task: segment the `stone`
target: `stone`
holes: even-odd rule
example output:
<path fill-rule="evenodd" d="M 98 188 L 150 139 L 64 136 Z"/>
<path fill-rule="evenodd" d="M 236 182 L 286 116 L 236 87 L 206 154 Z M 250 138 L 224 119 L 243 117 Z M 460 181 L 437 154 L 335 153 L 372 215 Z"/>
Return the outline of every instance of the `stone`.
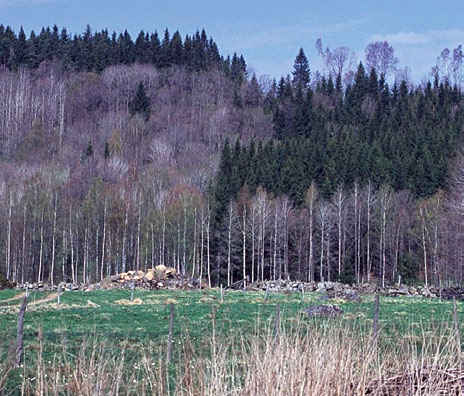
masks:
<path fill-rule="evenodd" d="M 330 304 L 326 304 L 322 305 L 316 306 L 311 306 L 305 309 L 304 312 L 310 317 L 324 316 L 329 317 L 333 317 L 341 315 L 345 312 L 344 311 L 336 305 Z"/>

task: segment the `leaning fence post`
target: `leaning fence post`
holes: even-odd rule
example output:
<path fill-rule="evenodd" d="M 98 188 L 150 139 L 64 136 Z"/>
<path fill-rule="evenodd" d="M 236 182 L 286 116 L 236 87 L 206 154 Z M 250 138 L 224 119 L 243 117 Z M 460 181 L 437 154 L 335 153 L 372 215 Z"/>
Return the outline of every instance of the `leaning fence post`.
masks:
<path fill-rule="evenodd" d="M 15 368 L 19 368 L 21 360 L 23 352 L 23 329 L 25 313 L 27 305 L 27 296 L 25 296 L 22 303 L 18 317 L 18 321 L 17 338 L 15 352 Z"/>

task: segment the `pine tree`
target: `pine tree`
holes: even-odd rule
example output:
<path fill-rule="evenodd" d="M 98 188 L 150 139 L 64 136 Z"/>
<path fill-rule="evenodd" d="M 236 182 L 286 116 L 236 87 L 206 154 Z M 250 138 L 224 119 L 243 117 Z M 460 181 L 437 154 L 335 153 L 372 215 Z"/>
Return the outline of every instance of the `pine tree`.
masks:
<path fill-rule="evenodd" d="M 296 88 L 305 89 L 307 88 L 310 82 L 310 72 L 309 63 L 307 58 L 302 47 L 300 50 L 294 61 L 294 69 L 292 73 L 293 77 L 293 83 Z"/>
<path fill-rule="evenodd" d="M 135 59 L 137 62 L 144 63 L 149 63 L 151 59 L 149 49 L 149 44 L 150 46 L 149 39 L 148 34 L 147 34 L 142 30 L 137 37 L 136 41 L 135 42 Z"/>
<path fill-rule="evenodd" d="M 37 37 L 34 31 L 31 31 L 30 38 L 29 36 L 28 57 L 28 67 L 34 69 L 38 67 L 39 65 L 39 55 L 40 51 L 39 42 Z"/>
<path fill-rule="evenodd" d="M 238 56 L 235 52 L 232 58 L 230 69 L 230 76 L 232 80 L 236 83 L 236 86 L 241 86 L 241 84 L 246 76 L 246 64 L 244 59 L 243 56 Z"/>
<path fill-rule="evenodd" d="M 82 38 L 82 56 L 80 60 L 81 64 L 81 70 L 89 72 L 95 70 L 94 49 L 94 38 L 89 25 L 88 24 Z M 50 44 L 50 40 L 48 35 L 49 46 Z"/>
<path fill-rule="evenodd" d="M 82 158 L 86 159 L 93 156 L 94 152 L 93 145 L 91 141 L 89 140 L 86 148 L 84 152 L 84 157 Z"/>
<path fill-rule="evenodd" d="M 131 38 L 131 37 L 127 30 L 125 30 L 123 36 L 122 35 L 121 45 L 122 63 L 127 64 L 131 64 L 135 62 L 135 45 Z"/>
<path fill-rule="evenodd" d="M 177 30 L 173 35 L 170 44 L 171 60 L 173 64 L 178 65 L 183 65 L 185 62 L 184 53 L 184 49 L 182 39 L 179 32 Z"/>
<path fill-rule="evenodd" d="M 27 41 L 26 36 L 22 27 L 21 27 L 19 32 L 18 37 L 14 44 L 13 49 L 13 53 L 11 59 L 10 67 L 13 69 L 17 69 L 21 66 L 28 65 L 28 45 Z"/>
<path fill-rule="evenodd" d="M 154 65 L 158 67 L 160 66 L 161 50 L 161 44 L 158 33 L 155 31 L 154 33 L 150 35 L 149 47 L 150 57 L 150 62 L 154 64 Z"/>
<path fill-rule="evenodd" d="M 213 220 L 216 225 L 221 224 L 228 205 L 234 196 L 234 188 L 236 188 L 236 177 L 232 175 L 234 174 L 233 152 L 230 147 L 230 143 L 228 139 L 226 139 L 222 150 L 215 184 L 213 188 L 214 205 L 213 206 Z"/>
<path fill-rule="evenodd" d="M 160 51 L 160 56 L 158 64 L 159 67 L 164 68 L 171 66 L 172 62 L 171 43 L 170 34 L 168 29 L 165 29 L 164 36 L 161 44 Z"/>
<path fill-rule="evenodd" d="M 129 113 L 132 117 L 137 114 L 141 115 L 145 121 L 149 121 L 151 111 L 150 104 L 150 100 L 146 93 L 144 85 L 142 82 L 140 82 L 137 89 L 136 93 L 133 99 L 129 104 Z"/>

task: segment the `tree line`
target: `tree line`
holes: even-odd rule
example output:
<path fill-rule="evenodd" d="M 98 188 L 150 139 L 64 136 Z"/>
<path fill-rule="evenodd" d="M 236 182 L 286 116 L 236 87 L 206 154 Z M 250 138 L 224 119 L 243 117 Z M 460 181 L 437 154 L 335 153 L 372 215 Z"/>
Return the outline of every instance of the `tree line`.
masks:
<path fill-rule="evenodd" d="M 163 63 L 147 48 L 136 55 L 123 51 L 120 58 L 104 57 L 107 64 L 97 62 L 99 33 L 86 32 L 72 39 L 56 29 L 44 29 L 43 38 L 57 36 L 67 54 L 62 56 L 55 49 L 32 64 L 27 54 L 25 63 L 15 62 L 23 47 L 29 55 L 35 38 L 16 37 L 16 49 L 4 50 L 8 28 L 0 29 L 0 115 L 0 255 L 0 272 L 15 282 L 96 282 L 110 274 L 162 264 L 176 267 L 179 273 L 198 278 L 211 285 L 279 278 L 357 282 L 419 282 L 450 285 L 462 283 L 461 220 L 462 187 L 459 149 L 463 133 L 462 90 L 437 74 L 431 83 L 416 87 L 403 79 L 389 88 L 384 72 L 396 62 L 394 58 L 366 71 L 361 63 L 353 74 L 337 60 L 347 51 L 320 49 L 330 73 L 312 75 L 303 49 L 298 53 L 292 74 L 277 81 L 247 74 L 245 60 L 237 55 L 198 68 L 190 54 L 188 37 L 177 47 L 174 35 L 159 44 L 182 49 L 182 60 Z M 205 47 L 215 47 L 202 31 L 190 39 Z M 150 35 L 142 34 L 129 48 L 151 41 Z M 70 48 L 78 43 L 83 51 L 73 59 Z M 386 58 L 371 56 L 369 65 Z M 104 40 L 118 47 L 123 40 Z M 390 47 L 377 46 L 392 55 Z"/>
<path fill-rule="evenodd" d="M 59 59 L 65 67 L 74 71 L 91 72 L 100 72 L 109 66 L 123 64 L 127 65 L 135 63 L 150 64 L 162 69 L 174 66 L 184 66 L 190 71 L 196 71 L 214 69 L 223 69 L 232 77 L 246 68 L 245 62 L 242 56 L 224 57 L 220 54 L 217 45 L 212 38 L 208 37 L 204 29 L 182 38 L 178 30 L 171 35 L 167 28 L 161 36 L 156 32 L 150 34 L 141 30 L 134 41 L 126 30 L 122 33 L 109 33 L 107 29 L 94 33 L 88 25 L 82 34 L 70 35 L 65 28 L 60 29 L 55 24 L 52 29 L 43 27 L 38 35 L 32 30 L 28 38 L 21 26 L 17 35 L 10 26 L 0 25 L 0 66 L 13 70 L 17 70 L 22 67 L 36 69 L 45 60 Z"/>
<path fill-rule="evenodd" d="M 109 275 L 133 269 L 147 270 L 160 262 L 176 267 L 180 274 L 201 279 L 209 285 L 228 285 L 245 278 L 250 282 L 268 279 L 296 279 L 310 281 L 339 281 L 347 283 L 375 282 L 382 285 L 419 282 L 444 286 L 461 284 L 463 279 L 462 180 L 458 181 L 452 193 L 446 194 L 441 190 L 429 198 L 417 200 L 407 191 L 394 191 L 388 184 L 375 188 L 373 183 L 353 184 L 350 188 L 340 184 L 331 196 L 325 197 L 313 182 L 306 192 L 304 202 L 298 206 L 286 195 L 275 196 L 259 186 L 253 194 L 245 184 L 240 190 L 236 198 L 230 201 L 222 218 L 222 226 L 218 228 L 214 201 L 199 190 L 186 185 L 170 186 L 167 175 L 154 171 L 135 177 L 124 177 L 116 185 L 98 176 L 93 178 L 87 191 L 77 196 L 75 176 L 53 167 L 15 172 L 15 180 L 2 184 L 2 226 L 3 271 L 8 279 L 18 282 L 95 282 Z M 3 172 L 14 171 L 4 167 Z"/>

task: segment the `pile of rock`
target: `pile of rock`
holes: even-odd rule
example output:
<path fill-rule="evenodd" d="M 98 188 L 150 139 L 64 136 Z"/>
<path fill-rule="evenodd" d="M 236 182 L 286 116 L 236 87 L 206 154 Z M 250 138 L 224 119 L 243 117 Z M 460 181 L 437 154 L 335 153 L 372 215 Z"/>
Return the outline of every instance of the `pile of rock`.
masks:
<path fill-rule="evenodd" d="M 309 307 L 304 310 L 307 316 L 312 317 L 324 316 L 327 317 L 333 317 L 341 315 L 345 312 L 344 311 L 336 305 L 330 304 L 323 304 L 325 305 L 311 306 Z"/>
<path fill-rule="evenodd" d="M 304 293 L 315 292 L 320 293 L 322 298 L 329 299 L 340 299 L 354 301 L 360 301 L 362 296 L 376 294 L 392 297 L 400 296 L 451 299 L 464 300 L 464 288 L 458 287 L 441 288 L 433 286 L 414 286 L 399 285 L 382 287 L 374 284 L 366 284 L 350 285 L 333 282 L 309 282 L 286 280 L 270 280 L 251 283 L 246 280 L 240 280 L 224 288 L 232 290 L 259 291 L 282 293 Z M 50 291 L 54 290 L 71 291 L 90 291 L 98 289 L 121 288 L 126 288 L 134 286 L 149 289 L 179 288 L 189 290 L 208 288 L 205 283 L 201 284 L 199 279 L 186 277 L 178 274 L 175 268 L 159 265 L 145 271 L 132 270 L 107 277 L 98 283 L 92 284 L 62 282 L 53 285 L 41 282 L 18 285 L 12 284 L 8 286 L 22 289 Z"/>
<path fill-rule="evenodd" d="M 309 282 L 285 280 L 268 281 L 258 281 L 249 285 L 246 289 L 251 290 L 260 290 L 272 292 L 319 292 L 323 293 L 330 292 L 344 292 L 353 290 L 357 290 L 361 287 L 334 282 Z M 375 286 L 369 285 L 371 293 L 375 291 Z"/>
<path fill-rule="evenodd" d="M 464 300 L 464 288 L 454 287 L 444 288 L 440 288 L 433 286 L 414 286 L 399 285 L 382 287 L 374 284 L 364 284 L 350 285 L 333 282 L 308 282 L 284 280 L 276 280 L 274 281 L 259 281 L 246 286 L 247 290 L 275 292 L 316 292 L 327 295 L 331 298 L 336 298 L 349 299 L 353 296 L 358 299 L 356 296 L 379 294 L 383 296 L 395 297 L 400 296 L 415 297 L 436 298 L 451 299 L 454 297 L 459 300 Z M 240 289 L 243 286 L 239 284 Z"/>

